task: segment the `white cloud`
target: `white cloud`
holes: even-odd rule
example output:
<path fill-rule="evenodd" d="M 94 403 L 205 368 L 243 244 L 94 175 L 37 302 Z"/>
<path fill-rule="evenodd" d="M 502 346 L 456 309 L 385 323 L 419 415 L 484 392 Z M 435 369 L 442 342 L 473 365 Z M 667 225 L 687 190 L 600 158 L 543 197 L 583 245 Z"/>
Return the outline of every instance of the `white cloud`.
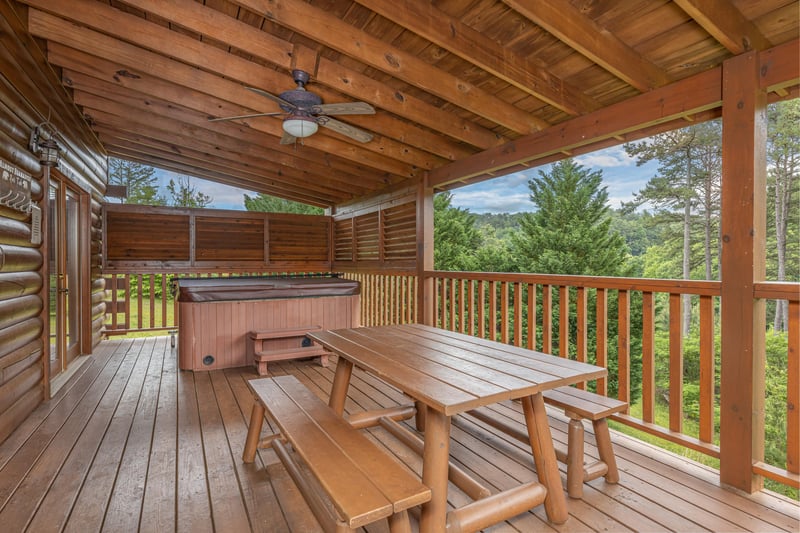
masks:
<path fill-rule="evenodd" d="M 594 168 L 597 167 L 604 168 L 627 167 L 635 165 L 635 159 L 629 157 L 622 147 L 618 146 L 579 156 L 575 158 L 578 163 L 585 166 Z"/>
<path fill-rule="evenodd" d="M 466 208 L 475 213 L 511 213 L 530 210 L 532 206 L 526 186 L 525 190 L 501 188 L 489 190 L 454 190 L 452 204 L 456 207 Z"/>

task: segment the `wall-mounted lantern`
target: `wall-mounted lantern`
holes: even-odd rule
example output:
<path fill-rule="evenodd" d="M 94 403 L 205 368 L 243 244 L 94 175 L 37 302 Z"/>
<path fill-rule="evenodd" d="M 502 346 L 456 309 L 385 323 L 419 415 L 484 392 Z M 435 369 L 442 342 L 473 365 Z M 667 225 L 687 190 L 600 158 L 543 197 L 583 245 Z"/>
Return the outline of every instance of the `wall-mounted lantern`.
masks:
<path fill-rule="evenodd" d="M 58 165 L 61 149 L 55 139 L 57 135 L 55 128 L 48 122 L 43 122 L 35 127 L 31 133 L 29 147 L 43 166 L 53 167 Z"/>

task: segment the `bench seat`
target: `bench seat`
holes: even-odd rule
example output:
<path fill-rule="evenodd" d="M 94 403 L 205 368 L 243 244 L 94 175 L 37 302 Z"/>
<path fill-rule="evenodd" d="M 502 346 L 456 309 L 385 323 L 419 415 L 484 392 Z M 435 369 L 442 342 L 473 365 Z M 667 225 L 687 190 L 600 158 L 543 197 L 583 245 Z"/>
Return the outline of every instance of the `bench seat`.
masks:
<path fill-rule="evenodd" d="M 559 454 L 559 459 L 567 464 L 567 492 L 571 498 L 581 498 L 583 493 L 583 483 L 604 476 L 608 483 L 616 483 L 620 480 L 610 437 L 607 421 L 607 416 L 627 410 L 628 404 L 625 402 L 573 387 L 566 386 L 543 392 L 544 400 L 547 404 L 564 409 L 565 415 L 570 418 L 568 433 L 568 446 L 566 454 Z M 599 456 L 599 460 L 593 463 L 584 465 L 584 435 L 583 418 L 592 421 Z"/>
<path fill-rule="evenodd" d="M 329 352 L 319 345 L 312 342 L 306 335 L 311 331 L 317 331 L 322 328 L 318 325 L 308 325 L 295 327 L 253 331 L 249 332 L 247 342 L 247 354 L 248 360 L 253 362 L 259 375 L 263 376 L 268 374 L 267 364 L 270 362 L 311 357 L 319 357 L 321 365 L 325 367 L 328 363 Z"/>
<path fill-rule="evenodd" d="M 357 429 L 351 426 L 293 376 L 289 375 L 272 378 L 262 378 L 248 381 L 255 398 L 243 458 L 244 462 L 253 462 L 257 447 L 272 447 L 299 488 L 320 523 L 326 531 L 348 531 L 384 518 L 388 519 L 391 531 L 411 531 L 407 510 L 411 507 L 427 502 L 431 496 L 431 490 L 420 482 L 419 478 L 379 448 Z M 261 440 L 260 436 L 265 412 L 274 421 L 280 433 Z M 306 478 L 305 471 L 310 472 L 325 496 Z M 300 468 L 287 444 L 291 446 L 306 468 Z M 325 499 L 333 505 L 335 513 L 325 504 Z"/>

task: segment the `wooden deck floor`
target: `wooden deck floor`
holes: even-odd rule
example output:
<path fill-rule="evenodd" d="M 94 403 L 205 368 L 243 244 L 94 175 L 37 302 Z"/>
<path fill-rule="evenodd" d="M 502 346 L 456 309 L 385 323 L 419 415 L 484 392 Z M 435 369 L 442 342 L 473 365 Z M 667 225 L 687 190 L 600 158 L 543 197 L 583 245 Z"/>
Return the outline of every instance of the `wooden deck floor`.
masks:
<path fill-rule="evenodd" d="M 42 406 L 0 446 L 0 530 L 9 532 L 94 531 L 215 531 L 222 532 L 273 531 L 317 532 L 319 527 L 272 450 L 261 451 L 254 465 L 245 465 L 240 460 L 251 402 L 245 381 L 256 376 L 251 368 L 211 372 L 179 372 L 168 337 L 106 341 L 50 402 Z M 608 485 L 600 478 L 585 486 L 584 500 L 569 500 L 571 518 L 561 526 L 549 525 L 541 506 L 491 529 L 495 531 L 789 531 L 798 532 L 798 504 L 766 492 L 746 497 L 719 488 L 714 471 L 624 436 L 613 434 L 622 479 L 618 485 Z M 495 490 L 535 478 L 530 453 L 524 446 L 466 417 L 454 420 L 452 454 L 460 465 Z M 356 371 L 346 409 L 352 411 L 397 404 L 403 397 L 379 380 Z M 326 399 L 334 372 L 311 361 L 270 365 L 275 373 L 292 373 Z M 421 460 L 382 429 L 369 430 L 372 436 L 413 470 L 419 471 Z M 516 404 L 497 406 L 496 414 L 521 425 L 522 417 Z M 554 412 L 551 420 L 555 440 L 565 441 L 566 422 Z M 450 504 L 461 505 L 466 497 L 452 487 Z M 377 524 L 370 531 L 386 531 L 386 524 Z"/>

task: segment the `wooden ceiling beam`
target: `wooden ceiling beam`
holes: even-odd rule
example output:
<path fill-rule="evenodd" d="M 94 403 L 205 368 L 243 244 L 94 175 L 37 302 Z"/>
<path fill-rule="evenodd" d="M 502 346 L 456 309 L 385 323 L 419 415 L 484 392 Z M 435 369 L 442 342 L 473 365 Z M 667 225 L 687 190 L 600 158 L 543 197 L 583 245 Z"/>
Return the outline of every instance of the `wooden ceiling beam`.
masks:
<path fill-rule="evenodd" d="M 482 149 L 497 145 L 502 141 L 494 133 L 457 117 L 409 95 L 405 95 L 386 85 L 378 84 L 363 74 L 344 68 L 320 56 L 316 70 L 317 81 L 324 85 L 313 88 L 324 100 L 333 101 L 342 100 L 341 93 L 365 101 L 408 120 L 403 121 L 386 114 L 367 116 L 350 116 L 346 120 L 362 128 L 380 133 L 387 137 L 407 138 L 407 144 L 452 160 L 468 155 L 463 148 L 444 137 L 439 132 Z M 264 73 L 248 80 L 248 84 L 276 94 L 294 87 L 288 71 L 295 67 L 298 55 L 304 57 L 303 62 L 309 64 L 315 61 L 311 56 L 315 51 L 293 44 L 190 0 L 176 0 L 168 2 L 149 0 L 131 0 L 127 3 L 165 19 L 180 20 L 182 26 L 251 54 L 287 70 L 286 74 L 265 70 L 262 65 L 249 63 L 254 72 Z M 155 28 L 145 20 L 89 1 L 88 18 L 97 12 L 113 22 L 103 24 L 103 31 L 113 35 L 116 26 L 126 34 L 120 37 L 150 49 L 149 43 L 165 43 L 167 50 L 160 51 L 168 56 L 174 56 L 172 50 L 180 49 L 185 52 L 178 57 L 190 63 L 193 56 L 204 56 L 204 50 L 211 48 L 209 53 L 217 60 L 196 65 L 212 71 L 216 64 L 245 60 L 159 26 Z M 21 0 L 32 6 L 50 10 L 61 1 L 67 13 L 71 12 L 72 0 Z M 250 111 L 263 109 L 271 103 L 261 97 Z M 426 124 L 432 131 L 425 130 L 413 123 Z M 228 72 L 222 72 L 225 77 L 234 77 Z M 336 88 L 337 94 L 324 87 Z M 62 11 L 58 11 L 60 16 L 68 16 Z M 82 23 L 89 25 L 83 15 Z M 180 40 L 171 45 L 173 39 Z"/>
<path fill-rule="evenodd" d="M 730 52 L 735 55 L 751 50 L 765 50 L 771 47 L 771 43 L 767 40 L 754 24 L 746 19 L 733 3 L 728 0 L 675 0 L 675 3 Z"/>
<path fill-rule="evenodd" d="M 599 108 L 600 104 L 579 90 L 527 58 L 519 56 L 492 39 L 436 8 L 433 4 L 409 0 L 355 0 L 365 7 L 398 24 L 531 95 L 571 115 L 581 115 Z"/>
<path fill-rule="evenodd" d="M 334 175 L 339 172 L 355 175 L 368 182 L 374 180 L 386 183 L 393 175 L 304 146 L 302 158 L 294 147 L 276 143 L 273 136 L 267 135 L 255 127 L 250 127 L 247 120 L 217 124 L 213 126 L 205 118 L 209 110 L 222 109 L 234 114 L 241 113 L 243 108 L 194 90 L 179 86 L 141 72 L 121 72 L 118 65 L 56 43 L 49 43 L 48 55 L 53 63 L 62 66 L 64 85 L 96 94 L 112 94 L 118 91 L 130 91 L 121 93 L 129 97 L 135 94 L 144 97 L 143 89 L 148 91 L 148 96 L 171 103 L 179 108 L 184 107 L 203 113 L 204 117 L 194 117 L 191 123 L 206 130 L 204 134 L 221 142 L 230 137 L 257 146 L 280 164 L 295 166 L 306 164 L 319 165 L 321 173 Z"/>
<path fill-rule="evenodd" d="M 503 0 L 504 3 L 601 67 L 642 92 L 666 85 L 671 81 L 666 73 L 602 27 L 586 16 L 569 2 L 558 0 L 543 0 L 539 1 L 523 0 Z"/>
<path fill-rule="evenodd" d="M 407 119 L 402 121 L 389 116 L 352 116 L 347 119 L 356 125 L 391 137 L 402 138 L 409 144 L 452 160 L 468 155 L 462 147 L 443 138 L 442 134 L 482 149 L 500 144 L 503 140 L 492 132 L 453 115 L 408 94 L 404 94 L 361 73 L 344 67 L 304 46 L 293 44 L 233 18 L 221 16 L 219 12 L 199 4 L 193 0 L 125 0 L 128 4 L 167 19 L 180 20 L 182 26 L 282 67 L 288 71 L 299 67 L 311 73 L 313 82 L 320 84 L 313 88 L 325 100 L 341 100 L 340 95 L 326 90 L 325 86 L 333 88 L 338 93 L 345 94 Z M 291 88 L 291 78 L 286 75 L 286 89 Z M 427 126 L 431 131 L 412 125 L 416 122 Z"/>
<path fill-rule="evenodd" d="M 180 161 L 205 161 L 220 168 L 228 168 L 231 175 L 254 182 L 261 180 L 267 180 L 285 187 L 289 185 L 307 194 L 314 194 L 327 198 L 348 199 L 375 192 L 364 187 L 358 196 L 344 187 L 332 187 L 317 180 L 318 176 L 309 174 L 298 169 L 293 172 L 289 169 L 262 164 L 251 158 L 236 157 L 223 150 L 209 150 L 206 144 L 195 142 L 191 150 L 184 148 L 185 145 L 178 145 L 163 131 L 144 128 L 138 125 L 136 131 L 129 131 L 120 127 L 120 123 L 124 120 L 100 111 L 90 110 L 91 115 L 97 119 L 95 130 L 101 139 L 132 142 L 142 146 L 150 146 L 166 152 L 168 147 Z"/>
<path fill-rule="evenodd" d="M 232 161 L 224 161 L 199 151 L 186 149 L 182 149 L 180 154 L 175 153 L 173 144 L 146 137 L 131 138 L 123 132 L 117 131 L 99 136 L 110 147 L 148 150 L 159 155 L 162 159 L 219 172 L 225 172 L 240 183 L 239 187 L 251 190 L 256 186 L 261 185 L 270 187 L 274 190 L 285 189 L 286 183 L 291 177 L 268 172 L 258 171 L 246 164 Z M 350 195 L 333 189 L 313 188 L 306 188 L 301 185 L 297 189 L 300 194 L 318 201 L 331 202 L 327 205 L 334 205 L 339 202 L 351 199 Z"/>
<path fill-rule="evenodd" d="M 511 168 L 518 167 L 523 163 L 566 150 L 570 150 L 608 138 L 682 117 L 688 113 L 696 113 L 717 107 L 721 104 L 721 67 L 711 70 L 637 96 L 586 115 L 574 118 L 544 131 L 526 136 L 501 146 L 444 166 L 430 172 L 428 176 L 428 186 L 435 187 L 485 174 L 501 172 L 505 174 Z"/>
<path fill-rule="evenodd" d="M 177 136 L 194 138 L 199 144 L 205 131 L 195 126 L 175 127 L 175 119 L 163 113 L 165 107 L 151 100 L 146 104 L 141 105 L 134 99 L 122 99 L 118 97 L 113 101 L 100 96 L 80 91 L 75 91 L 74 96 L 76 104 L 85 108 L 93 120 L 99 120 L 98 116 L 92 115 L 88 110 L 118 117 L 117 126 L 124 130 L 132 131 L 136 128 L 146 129 L 152 127 L 167 132 L 173 132 L 176 138 L 174 141 L 165 140 L 173 145 L 178 145 Z M 347 189 L 348 181 L 333 180 L 328 175 L 316 175 L 315 186 L 325 186 L 335 189 Z M 283 172 L 288 172 L 300 178 L 302 173 L 289 167 L 284 167 Z M 373 182 L 374 186 L 386 186 L 381 182 Z M 219 146 L 220 143 L 211 143 L 213 152 L 213 146 Z M 132 109 L 136 111 L 134 116 L 130 117 Z M 305 168 L 301 163 L 295 168 Z M 267 169 L 263 160 L 260 165 Z M 239 157 L 244 157 L 241 151 Z M 366 179 L 363 183 L 369 183 Z"/>
<path fill-rule="evenodd" d="M 97 11 L 101 8 L 86 6 L 81 0 L 74 0 L 61 16 L 89 25 L 101 26 L 106 31 L 115 31 L 121 25 L 125 26 L 125 40 L 139 40 L 143 44 L 158 42 L 165 54 L 185 60 L 196 66 L 216 70 L 217 74 L 253 85 L 257 85 L 258 80 L 270 75 L 274 76 L 274 71 L 187 37 L 165 29 L 109 7 L 105 17 L 97 17 Z M 109 54 L 128 56 L 127 65 L 150 65 L 149 61 L 173 64 L 177 62 L 86 28 L 75 26 L 56 16 L 32 8 L 29 12 L 29 24 L 32 33 L 83 51 L 109 58 Z M 386 160 L 394 159 L 395 173 L 415 177 L 418 171 L 434 164 L 430 161 L 414 157 L 420 152 L 387 138 L 379 137 L 368 143 L 361 143 L 336 134 L 318 135 L 307 138 L 305 142 L 327 152 L 364 159 L 372 152 L 377 156 Z M 280 124 L 273 121 L 264 121 L 264 125 L 273 126 L 270 131 L 279 138 L 283 134 Z M 231 89 L 249 93 L 244 87 L 233 82 L 227 82 Z M 266 99 L 254 94 L 264 106 Z M 87 43 L 92 43 L 89 50 L 85 50 Z"/>
<path fill-rule="evenodd" d="M 183 162 L 176 162 L 158 155 L 149 153 L 140 149 L 121 146 L 119 147 L 111 145 L 107 148 L 110 156 L 155 167 L 160 169 L 209 180 L 214 182 L 241 188 L 249 188 L 242 185 L 241 180 L 233 178 L 228 174 L 199 167 Z M 273 188 L 266 184 L 254 185 L 252 191 L 273 195 L 319 207 L 328 208 L 333 202 L 305 195 L 298 191 L 288 191 L 282 188 Z"/>
<path fill-rule="evenodd" d="M 306 3 L 292 0 L 232 0 L 233 2 L 257 13 L 271 21 L 301 34 L 370 66 L 413 85 L 468 111 L 518 133 L 525 134 L 548 127 L 547 122 L 526 112 L 451 74 L 434 67 L 414 55 L 396 48 L 341 20 L 321 9 Z"/>

